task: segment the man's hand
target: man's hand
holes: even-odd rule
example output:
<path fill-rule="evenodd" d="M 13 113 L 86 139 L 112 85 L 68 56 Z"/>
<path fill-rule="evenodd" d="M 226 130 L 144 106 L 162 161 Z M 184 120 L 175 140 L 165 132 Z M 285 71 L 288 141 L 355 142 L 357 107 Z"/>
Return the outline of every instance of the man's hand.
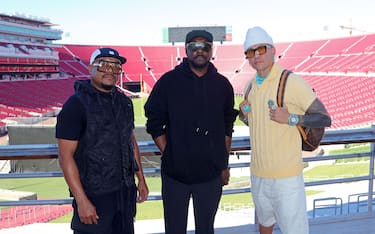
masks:
<path fill-rule="evenodd" d="M 229 183 L 230 175 L 230 170 L 231 169 L 227 168 L 223 170 L 222 171 L 221 175 L 222 179 L 222 184 L 223 186 L 228 184 Z"/>
<path fill-rule="evenodd" d="M 250 111 L 246 109 L 248 108 L 251 108 L 251 106 L 248 102 L 247 100 L 243 100 L 239 105 L 240 110 L 242 114 L 246 116 L 248 114 L 246 113 Z M 247 105 L 247 108 L 246 107 Z"/>
<path fill-rule="evenodd" d="M 83 199 L 82 201 L 78 201 L 76 198 L 78 209 L 78 214 L 81 222 L 85 224 L 97 224 L 98 222 L 99 217 L 96 212 L 96 208 L 94 206 L 88 199 Z"/>
<path fill-rule="evenodd" d="M 289 113 L 287 108 L 285 107 L 275 107 L 273 108 L 269 107 L 269 111 L 270 119 L 276 122 L 283 124 L 288 124 L 288 120 L 290 113 Z"/>
<path fill-rule="evenodd" d="M 149 192 L 149 190 L 145 181 L 143 179 L 141 182 L 140 180 L 137 187 L 138 191 L 137 202 L 140 203 L 141 203 L 147 200 Z"/>

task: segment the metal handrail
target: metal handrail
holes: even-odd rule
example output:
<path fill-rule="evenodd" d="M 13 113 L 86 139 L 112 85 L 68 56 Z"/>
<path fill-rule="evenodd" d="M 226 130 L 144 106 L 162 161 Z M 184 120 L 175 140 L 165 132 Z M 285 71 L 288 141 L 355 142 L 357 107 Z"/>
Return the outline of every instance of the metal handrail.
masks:
<path fill-rule="evenodd" d="M 0 160 L 12 160 L 35 159 L 42 159 L 57 158 L 58 151 L 57 144 L 26 144 L 22 145 L 12 145 L 0 146 Z M 370 128 L 343 130 L 327 130 L 321 142 L 321 145 L 326 145 L 343 144 L 354 143 L 375 142 L 375 125 Z M 138 141 L 141 156 L 147 156 L 160 155 L 159 150 L 153 141 Z M 238 136 L 232 138 L 231 150 L 234 151 L 251 150 L 249 136 Z"/>
<path fill-rule="evenodd" d="M 303 158 L 304 162 L 340 159 L 344 158 L 363 157 L 370 157 L 370 163 L 369 174 L 365 176 L 346 178 L 324 180 L 305 182 L 305 186 L 312 186 L 339 183 L 368 180 L 369 186 L 368 194 L 371 195 L 373 190 L 374 170 L 375 146 L 375 124 L 369 128 L 346 130 L 331 130 L 326 132 L 322 141 L 322 145 L 341 144 L 367 142 L 372 142 L 370 152 L 343 155 L 321 156 L 316 156 Z M 57 158 L 58 149 L 56 144 L 30 144 L 26 145 L 14 145 L 0 146 L 0 160 L 13 160 L 36 159 L 46 159 Z M 0 201 L 0 206 L 42 205 L 49 204 L 67 204 L 71 203 L 71 199 L 56 199 L 52 200 L 33 200 L 11 201 Z M 63 176 L 62 172 L 30 172 L 26 173 L 20 173 L 0 174 L 0 179 L 5 178 L 29 178 L 52 177 L 59 177 Z M 246 150 L 250 150 L 250 142 L 249 137 L 245 136 L 233 137 L 231 148 L 232 152 L 236 152 Z M 140 141 L 139 145 L 141 156 L 161 155 L 153 141 Z M 251 187 L 243 188 L 225 189 L 222 194 L 230 194 L 251 192 Z M 151 174 L 160 173 L 160 168 L 144 168 L 144 174 Z M 250 163 L 236 163 L 230 164 L 230 168 L 248 167 Z M 161 200 L 161 195 L 159 194 L 149 196 L 148 200 Z M 372 202 L 368 201 L 368 211 L 372 213 Z"/>

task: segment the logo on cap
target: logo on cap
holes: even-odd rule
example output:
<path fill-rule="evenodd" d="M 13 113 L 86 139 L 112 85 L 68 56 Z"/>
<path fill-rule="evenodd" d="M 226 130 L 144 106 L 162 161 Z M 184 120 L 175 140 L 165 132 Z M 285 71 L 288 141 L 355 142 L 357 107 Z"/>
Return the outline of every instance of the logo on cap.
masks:
<path fill-rule="evenodd" d="M 111 48 L 100 48 L 96 50 L 92 53 L 92 54 L 90 58 L 90 64 L 92 64 L 97 58 L 104 57 L 112 57 L 117 59 L 120 60 L 121 64 L 123 64 L 126 62 L 126 58 L 119 55 L 119 53 L 115 50 Z"/>

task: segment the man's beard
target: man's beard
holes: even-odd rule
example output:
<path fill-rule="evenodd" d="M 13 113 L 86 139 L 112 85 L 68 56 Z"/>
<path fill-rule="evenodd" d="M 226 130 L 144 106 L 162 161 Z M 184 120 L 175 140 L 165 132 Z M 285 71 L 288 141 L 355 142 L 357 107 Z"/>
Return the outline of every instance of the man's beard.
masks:
<path fill-rule="evenodd" d="M 200 69 L 207 67 L 208 62 L 203 64 L 198 64 L 193 61 L 192 61 L 191 65 L 193 68 Z"/>
<path fill-rule="evenodd" d="M 191 60 L 190 63 L 193 68 L 200 69 L 204 68 L 208 66 L 209 61 L 208 61 L 204 63 L 197 63 L 193 60 Z"/>
<path fill-rule="evenodd" d="M 113 89 L 114 87 L 114 85 L 101 84 L 101 87 L 104 89 L 109 91 Z"/>

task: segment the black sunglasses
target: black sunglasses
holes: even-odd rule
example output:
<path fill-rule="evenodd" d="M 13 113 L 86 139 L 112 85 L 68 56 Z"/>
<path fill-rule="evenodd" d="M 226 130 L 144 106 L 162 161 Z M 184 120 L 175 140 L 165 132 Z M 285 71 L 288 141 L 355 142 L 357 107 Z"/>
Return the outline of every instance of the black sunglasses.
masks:
<path fill-rule="evenodd" d="M 212 43 L 206 42 L 189 42 L 191 43 L 187 43 L 186 46 L 190 51 L 194 52 L 200 49 L 201 49 L 206 52 L 209 52 L 212 48 Z"/>

